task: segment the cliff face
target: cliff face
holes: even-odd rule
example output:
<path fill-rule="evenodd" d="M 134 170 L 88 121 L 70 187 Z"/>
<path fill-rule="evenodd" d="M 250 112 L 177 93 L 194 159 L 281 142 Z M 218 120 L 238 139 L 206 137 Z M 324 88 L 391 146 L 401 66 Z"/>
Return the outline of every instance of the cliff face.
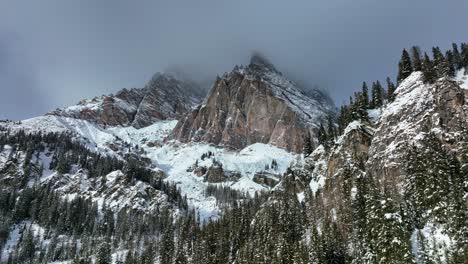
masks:
<path fill-rule="evenodd" d="M 463 142 L 462 135 L 467 128 L 468 112 L 468 105 L 465 98 L 465 91 L 455 81 L 445 78 L 439 80 L 432 84 L 424 84 L 422 73 L 415 72 L 401 83 L 396 92 L 396 100 L 385 107 L 383 111 L 369 150 L 369 159 L 367 163 L 367 170 L 374 175 L 378 175 L 387 187 L 397 187 L 398 183 L 402 181 L 402 157 L 406 146 L 415 143 L 424 138 L 429 132 L 434 133 L 448 150 L 459 151 Z"/>
<path fill-rule="evenodd" d="M 212 90 L 202 104 L 185 118 L 180 121 L 172 134 L 172 138 L 183 142 L 194 141 L 208 142 L 231 148 L 238 149 L 257 142 L 272 144 L 290 151 L 301 152 L 305 141 L 310 138 L 314 139 L 319 125 L 334 108 L 332 103 L 319 91 L 305 92 L 293 82 L 287 79 L 262 57 L 257 55 L 252 57 L 250 65 L 246 67 L 237 67 L 231 72 L 216 80 Z"/>
<path fill-rule="evenodd" d="M 430 134 L 438 138 L 443 148 L 458 157 L 462 163 L 461 167 L 467 166 L 468 114 L 467 91 L 464 86 L 449 78 L 441 78 L 432 84 L 424 83 L 422 72 L 414 72 L 400 84 L 395 93 L 395 100 L 385 105 L 375 123 L 356 121 L 351 122 L 331 148 L 327 151 L 321 146 L 302 161 L 292 166 L 290 173 L 285 175 L 276 188 L 282 190 L 307 180 L 310 190 L 304 190 L 296 187 L 293 191 L 297 193 L 310 192 L 319 202 L 311 203 L 313 215 L 308 216 L 315 221 L 311 226 L 321 226 L 328 217 L 335 223 L 338 230 L 347 237 L 353 236 L 349 223 L 353 221 L 353 207 L 359 189 L 362 199 L 363 184 L 375 186 L 379 195 L 385 195 L 400 205 L 405 203 L 405 195 L 408 191 L 405 186 L 407 182 L 405 168 L 405 155 L 408 146 L 415 145 L 423 149 Z M 322 219 L 317 218 L 315 214 L 327 216 Z M 426 227 L 434 224 L 429 221 Z M 290 180 L 296 184 L 290 185 Z M 447 176 L 440 173 L 440 177 Z"/>
<path fill-rule="evenodd" d="M 204 94 L 202 89 L 196 83 L 171 73 L 157 73 L 144 88 L 125 89 L 121 90 L 114 95 L 106 95 L 87 100 L 83 100 L 76 105 L 60 109 L 57 109 L 47 114 L 86 120 L 104 126 L 132 126 L 139 128 L 148 126 L 159 120 L 176 119 L 187 113 L 197 104 L 202 100 Z"/>

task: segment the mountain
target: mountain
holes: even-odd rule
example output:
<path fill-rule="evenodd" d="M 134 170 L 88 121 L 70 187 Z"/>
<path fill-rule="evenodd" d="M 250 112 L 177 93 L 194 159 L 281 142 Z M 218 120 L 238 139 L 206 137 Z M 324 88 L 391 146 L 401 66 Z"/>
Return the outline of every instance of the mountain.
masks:
<path fill-rule="evenodd" d="M 327 245 L 326 251 L 317 246 L 309 252 L 312 262 L 327 259 L 344 260 L 346 254 L 353 255 L 353 263 L 414 263 L 411 254 L 415 254 L 416 263 L 425 263 L 421 259 L 438 259 L 444 264 L 450 258 L 456 264 L 466 257 L 466 220 L 466 187 L 468 172 L 468 94 L 465 77 L 461 68 L 456 79 L 444 77 L 427 84 L 423 72 L 414 72 L 402 81 L 396 90 L 394 100 L 381 108 L 367 110 L 379 113 L 374 120 L 355 120 L 348 124 L 342 135 L 327 148 L 320 146 L 301 162 L 294 164 L 274 189 L 270 199 L 252 220 L 254 230 L 266 230 L 265 234 L 272 234 L 271 223 L 265 225 L 265 220 L 274 217 L 271 212 L 285 210 L 300 210 L 300 204 L 294 205 L 294 200 L 299 199 L 306 208 L 308 222 L 304 231 L 302 217 L 286 218 L 284 225 L 296 228 L 298 237 L 308 232 L 313 243 Z M 259 256 L 260 260 L 268 258 L 263 251 Z M 270 236 L 270 241 L 277 241 L 281 237 Z M 254 252 L 255 248 L 248 248 L 246 254 Z M 247 245 L 259 238 L 254 235 Z M 289 197 L 291 193 L 297 194 L 294 198 Z"/>
<path fill-rule="evenodd" d="M 254 54 L 251 58 L 250 64 L 245 67 L 236 67 L 230 72 L 217 79 L 213 87 L 201 105 L 194 110 L 178 123 L 171 137 L 183 142 L 206 142 L 234 149 L 241 149 L 256 142 L 271 144 L 295 152 L 300 153 L 306 141 L 313 139 L 313 144 L 317 145 L 317 135 L 320 124 L 325 122 L 328 116 L 334 114 L 334 106 L 324 94 L 317 90 L 305 90 L 281 74 L 269 61 L 259 54 Z"/>
<path fill-rule="evenodd" d="M 418 60 L 405 57 L 397 87 L 393 87 L 389 78 L 387 91 L 376 81 L 372 86 L 370 101 L 366 89 L 355 93 L 349 105 L 343 105 L 336 119 L 333 105 L 321 91 L 305 89 L 288 79 L 260 54 L 253 54 L 249 65 L 235 68 L 218 79 L 203 101 L 204 92 L 177 72 L 156 74 L 145 88 L 119 91 L 116 95 L 102 96 L 50 114 L 20 121 L 0 120 L 0 263 L 9 263 L 354 263 L 465 263 L 468 256 L 468 203 L 468 71 L 468 44 L 463 47 L 464 65 L 456 55 L 456 49 L 432 60 L 425 57 L 423 71 L 415 70 Z"/>
<path fill-rule="evenodd" d="M 136 128 L 140 128 L 148 126 L 159 120 L 176 119 L 181 117 L 188 112 L 202 100 L 205 89 L 195 82 L 188 79 L 181 71 L 177 72 L 156 73 L 144 88 L 124 89 L 119 91 L 114 95 L 105 95 L 81 101 L 76 105 L 52 111 L 47 114 L 86 120 L 104 126 L 132 126 Z"/>

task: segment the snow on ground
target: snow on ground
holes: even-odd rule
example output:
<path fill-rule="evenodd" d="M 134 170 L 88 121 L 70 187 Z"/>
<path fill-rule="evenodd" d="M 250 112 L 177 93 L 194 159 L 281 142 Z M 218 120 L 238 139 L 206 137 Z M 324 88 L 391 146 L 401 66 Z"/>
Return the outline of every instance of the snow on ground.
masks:
<path fill-rule="evenodd" d="M 426 249 L 430 256 L 437 257 L 444 263 L 447 263 L 446 256 L 446 251 L 452 246 L 452 242 L 451 238 L 447 235 L 447 231 L 438 226 L 430 222 L 425 225 L 423 229 L 415 229 L 412 234 L 411 237 L 412 252 L 416 257 L 418 254 L 420 241 L 418 241 L 418 232 L 420 232 L 423 237 L 425 241 Z"/>
<path fill-rule="evenodd" d="M 370 121 L 375 124 L 379 121 L 381 113 L 382 113 L 382 109 L 380 108 L 376 108 L 378 109 L 371 109 L 367 110 Z"/>
<path fill-rule="evenodd" d="M 2 252 L 1 251 L 0 261 L 6 263 L 8 259 L 9 255 L 14 249 L 18 243 L 20 238 L 20 232 L 24 226 L 20 225 L 14 225 L 13 229 L 10 231 L 9 235 Z"/>
<path fill-rule="evenodd" d="M 328 162 L 327 161 L 328 156 L 323 145 L 321 145 L 315 149 L 311 154 L 310 156 L 314 161 L 314 168 L 312 174 L 312 179 L 309 184 L 309 186 L 313 193 L 314 194 L 325 185 L 326 174 L 327 166 Z"/>
<path fill-rule="evenodd" d="M 400 114 L 401 111 L 407 109 L 408 105 L 414 104 L 416 109 L 423 109 L 422 105 L 429 100 L 432 96 L 429 85 L 423 83 L 423 72 L 413 72 L 410 76 L 403 80 L 403 81 L 398 87 L 395 92 L 396 96 L 395 100 L 391 103 L 387 105 L 382 114 L 382 120 L 387 117 Z"/>
<path fill-rule="evenodd" d="M 93 123 L 83 120 L 71 118 L 48 115 L 24 120 L 19 124 L 8 124 L 8 128 L 15 130 L 23 130 L 27 133 L 38 132 L 48 133 L 46 132 L 58 133 L 71 132 L 83 140 L 89 149 L 96 152 L 110 154 L 114 152 L 109 147 L 110 144 L 114 144 L 120 139 L 127 142 L 137 144 L 142 144 L 148 141 L 159 142 L 167 136 L 178 122 L 174 120 L 158 122 L 150 126 L 139 129 L 132 127 L 113 127 L 105 129 Z"/>
<path fill-rule="evenodd" d="M 187 171 L 197 160 L 201 166 L 209 167 L 215 160 L 222 164 L 224 171 L 232 171 L 240 173 L 241 178 L 233 182 L 222 183 L 234 189 L 245 191 L 253 194 L 257 191 L 266 189 L 265 187 L 252 181 L 255 173 L 265 170 L 275 174 L 282 175 L 297 156 L 274 146 L 259 143 L 253 144 L 240 151 L 231 151 L 208 144 L 197 143 L 183 144 L 176 142 L 172 142 L 168 144 L 162 144 L 162 140 L 170 133 L 178 121 L 161 121 L 147 127 L 139 129 L 132 127 L 111 127 L 105 129 L 88 121 L 56 116 L 43 116 L 25 120 L 20 124 L 8 124 L 9 128 L 15 130 L 23 129 L 26 133 L 35 132 L 63 132 L 70 131 L 87 145 L 90 150 L 102 153 L 111 154 L 115 152 L 108 146 L 119 141 L 123 141 L 139 146 L 147 152 L 146 156 L 152 160 L 154 165 L 164 171 L 167 176 L 166 180 L 177 184 L 183 194 L 187 195 L 190 205 L 196 208 L 204 219 L 220 214 L 214 197 L 205 197 L 205 190 L 208 183 L 203 182 L 203 177 L 199 177 Z M 44 172 L 41 182 L 55 176 L 54 172 L 48 170 L 50 159 L 45 153 L 41 153 L 40 157 L 44 165 Z M 201 155 L 210 151 L 214 153 L 213 157 L 201 161 Z M 277 168 L 270 168 L 274 159 L 277 164 Z M 150 142 L 160 144 L 148 144 Z"/>
<path fill-rule="evenodd" d="M 150 126 L 138 129 L 131 127 L 112 127 L 105 130 L 111 133 L 114 135 L 119 137 L 125 141 L 134 143 L 141 144 L 145 143 L 149 141 L 162 141 L 173 129 L 177 125 L 177 120 L 164 120 L 154 124 Z"/>
<path fill-rule="evenodd" d="M 145 148 L 148 156 L 153 161 L 155 165 L 163 170 L 168 176 L 166 180 L 175 183 L 187 197 L 191 205 L 199 210 L 201 217 L 205 219 L 216 216 L 219 212 L 214 197 L 205 197 L 205 188 L 209 184 L 203 181 L 203 177 L 199 177 L 192 173 L 187 171 L 198 160 L 199 166 L 209 166 L 213 161 L 213 159 L 222 164 L 224 171 L 235 171 L 241 173 L 241 178 L 235 183 L 231 182 L 225 183 L 235 189 L 246 191 L 252 193 L 266 188 L 252 181 L 256 172 L 265 170 L 266 165 L 271 165 L 272 161 L 276 160 L 278 167 L 275 173 L 283 174 L 289 165 L 297 156 L 286 151 L 270 145 L 258 143 L 249 146 L 240 151 L 230 151 L 222 148 L 207 144 L 197 143 L 181 144 L 172 142 L 161 147 L 149 148 Z M 201 156 L 209 151 L 213 153 L 213 157 L 201 161 Z"/>
<path fill-rule="evenodd" d="M 112 153 L 112 150 L 106 144 L 115 140 L 115 136 L 107 132 L 103 128 L 84 120 L 62 117 L 47 115 L 49 116 L 42 116 L 24 120 L 19 124 L 9 124 L 9 128 L 13 130 L 23 130 L 27 133 L 41 132 L 44 133 L 58 133 L 71 132 L 80 137 L 90 150 L 102 153 Z"/>
<path fill-rule="evenodd" d="M 465 69 L 463 68 L 456 72 L 455 78 L 456 82 L 460 84 L 460 87 L 464 89 L 468 89 L 468 72 L 465 72 Z"/>

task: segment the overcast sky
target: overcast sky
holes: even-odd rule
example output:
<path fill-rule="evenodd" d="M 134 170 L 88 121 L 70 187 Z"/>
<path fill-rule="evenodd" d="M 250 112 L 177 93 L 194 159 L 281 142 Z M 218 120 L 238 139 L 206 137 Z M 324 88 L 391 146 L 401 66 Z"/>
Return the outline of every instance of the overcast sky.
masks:
<path fill-rule="evenodd" d="M 416 44 L 427 50 L 434 44 L 446 49 L 453 42 L 468 42 L 468 1 L 396 0 L 387 1 L 367 0 L 331 0 L 277 1 L 245 0 L 181 1 L 67 0 L 0 0 L 0 118 L 22 119 L 42 114 L 57 107 L 76 103 L 80 99 L 113 92 L 125 87 L 142 87 L 154 73 L 173 65 L 183 65 L 211 76 L 231 70 L 235 64 L 247 64 L 251 50 L 259 50 L 266 54 L 278 69 L 312 85 L 316 84 L 328 91 L 338 106 L 354 91 L 360 88 L 362 81 L 383 80 L 387 76 L 395 77 L 397 64 L 402 48 Z"/>

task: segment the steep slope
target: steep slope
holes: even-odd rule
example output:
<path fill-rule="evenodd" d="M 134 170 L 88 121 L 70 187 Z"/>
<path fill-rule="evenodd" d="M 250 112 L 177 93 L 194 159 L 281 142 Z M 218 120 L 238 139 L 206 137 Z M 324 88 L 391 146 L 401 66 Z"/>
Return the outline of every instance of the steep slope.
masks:
<path fill-rule="evenodd" d="M 136 128 L 140 128 L 148 126 L 159 120 L 174 119 L 179 118 L 201 101 L 204 95 L 204 89 L 194 82 L 188 79 L 181 73 L 166 72 L 166 73 L 156 73 L 144 88 L 124 89 L 119 91 L 114 95 L 105 95 L 81 101 L 76 105 L 55 110 L 48 113 L 49 115 L 53 115 L 85 120 L 95 123 L 105 127 L 110 126 L 133 126 Z"/>
<path fill-rule="evenodd" d="M 57 109 L 48 113 L 50 115 L 68 117 L 85 120 L 105 126 L 127 126 L 131 124 L 139 105 L 147 91 L 143 89 L 137 89 L 124 89 L 120 91 L 115 95 L 105 95 L 91 99 L 86 99 L 81 101 L 76 105 Z"/>
<path fill-rule="evenodd" d="M 414 72 L 400 84 L 396 91 L 396 99 L 384 108 L 369 151 L 368 171 L 381 177 L 391 185 L 402 181 L 401 176 L 405 174 L 401 169 L 402 159 L 404 148 L 422 139 L 430 132 L 434 133 L 449 150 L 460 150 L 462 141 L 461 134 L 467 129 L 468 107 L 465 97 L 466 90 L 462 89 L 455 81 L 447 78 L 438 79 L 434 84 L 424 84 L 422 72 Z"/>
<path fill-rule="evenodd" d="M 148 84 L 143 88 L 147 91 L 139 105 L 132 123 L 132 127 L 141 128 L 150 125 L 156 121 L 168 119 L 176 119 L 181 117 L 190 111 L 196 105 L 200 102 L 204 94 L 199 92 L 203 90 L 194 82 L 185 79 L 179 75 L 168 73 L 163 74 L 157 73 L 152 78 Z"/>
<path fill-rule="evenodd" d="M 422 72 L 414 72 L 397 87 L 394 101 L 383 106 L 381 110 L 370 110 L 382 114 L 374 116 L 375 122 L 352 121 L 328 151 L 321 146 L 303 160 L 294 164 L 274 190 L 276 195 L 270 198 L 270 207 L 286 193 L 294 191 L 307 208 L 310 233 L 318 232 L 322 235 L 312 235 L 310 240 L 326 242 L 329 235 L 342 239 L 340 245 L 334 241 L 329 246 L 335 252 L 352 256 L 355 263 L 374 263 L 399 258 L 401 263 L 410 263 L 413 254 L 416 260 L 426 254 L 431 259 L 438 259 L 445 264 L 449 255 L 466 254 L 466 216 L 464 212 L 466 205 L 466 169 L 468 165 L 468 104 L 465 98 L 468 90 L 464 89 L 466 76 L 459 73 L 455 80 L 444 76 L 433 83 L 425 83 Z M 297 188 L 308 183 L 310 188 Z M 321 254 L 322 247 L 317 247 L 317 254 Z M 262 216 L 258 215 L 254 222 L 259 222 Z"/>
<path fill-rule="evenodd" d="M 247 67 L 235 67 L 233 71 L 216 80 L 212 90 L 202 104 L 178 124 L 171 137 L 183 142 L 194 141 L 208 142 L 235 149 L 239 149 L 256 142 L 272 144 L 290 151 L 301 152 L 304 142 L 310 138 L 315 139 L 319 125 L 330 114 L 334 111 L 334 107 L 324 94 L 316 90 L 306 92 L 276 70 L 272 64 L 256 53 Z"/>

